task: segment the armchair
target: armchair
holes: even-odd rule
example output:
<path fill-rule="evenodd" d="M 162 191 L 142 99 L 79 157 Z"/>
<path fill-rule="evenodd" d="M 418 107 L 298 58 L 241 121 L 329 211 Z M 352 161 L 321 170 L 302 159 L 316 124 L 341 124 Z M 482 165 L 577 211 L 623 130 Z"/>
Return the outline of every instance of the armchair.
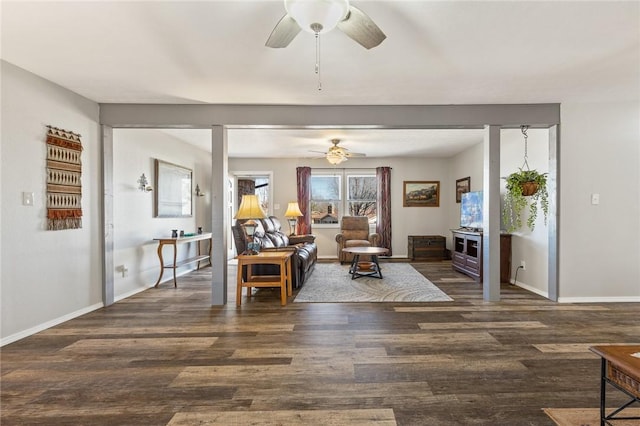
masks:
<path fill-rule="evenodd" d="M 353 247 L 375 247 L 379 245 L 380 239 L 379 233 L 369 233 L 369 224 L 367 216 L 343 216 L 341 223 L 341 231 L 335 237 L 337 244 L 337 255 L 341 264 L 353 261 L 353 254 L 342 252 L 342 249 Z"/>

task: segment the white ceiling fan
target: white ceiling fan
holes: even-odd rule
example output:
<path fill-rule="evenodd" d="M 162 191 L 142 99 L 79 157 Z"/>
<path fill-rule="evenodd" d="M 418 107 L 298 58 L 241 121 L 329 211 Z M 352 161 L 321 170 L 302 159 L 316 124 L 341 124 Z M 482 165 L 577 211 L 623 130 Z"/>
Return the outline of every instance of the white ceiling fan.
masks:
<path fill-rule="evenodd" d="M 349 151 L 348 149 L 337 145 L 342 141 L 339 139 L 332 139 L 331 142 L 333 145 L 326 152 L 318 151 L 311 151 L 314 152 L 318 152 L 324 154 L 327 161 L 333 165 L 339 164 L 347 160 L 352 157 L 364 157 L 367 155 L 363 153 L 357 153 Z"/>
<path fill-rule="evenodd" d="M 266 42 L 266 46 L 274 48 L 286 48 L 302 29 L 316 35 L 328 32 L 337 26 L 341 31 L 367 49 L 378 46 L 386 37 L 377 25 L 361 10 L 349 4 L 349 0 L 284 0 L 286 13 L 277 24 Z"/>

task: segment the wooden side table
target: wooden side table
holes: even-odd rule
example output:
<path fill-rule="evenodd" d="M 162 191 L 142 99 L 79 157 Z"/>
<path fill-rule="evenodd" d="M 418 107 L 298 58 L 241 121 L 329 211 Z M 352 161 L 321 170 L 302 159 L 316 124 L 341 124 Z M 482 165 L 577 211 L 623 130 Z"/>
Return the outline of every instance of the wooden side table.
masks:
<path fill-rule="evenodd" d="M 640 403 L 640 345 L 602 345 L 588 348 L 601 357 L 600 422 L 601 426 L 613 424 L 609 420 L 640 420 L 640 417 L 624 417 L 617 415 L 626 408 L 635 403 Z M 606 394 L 607 384 L 608 384 L 630 397 L 629 401 L 610 413 L 606 414 Z"/>
<path fill-rule="evenodd" d="M 281 291 L 281 305 L 285 306 L 287 302 L 287 297 L 292 295 L 292 279 L 291 258 L 294 252 L 292 251 L 264 251 L 254 255 L 246 255 L 242 254 L 235 257 L 238 261 L 237 270 L 237 280 L 236 305 L 241 307 L 242 288 L 247 288 L 247 296 L 251 298 L 252 287 L 280 287 Z M 251 266 L 256 264 L 271 264 L 279 266 L 280 275 L 253 275 Z M 246 281 L 243 277 L 243 271 L 246 267 Z"/>
<path fill-rule="evenodd" d="M 212 246 L 212 233 L 203 233 L 187 237 L 165 238 L 155 238 L 154 240 L 158 241 L 158 247 L 157 251 L 160 264 L 160 275 L 154 287 L 157 288 L 163 276 L 165 269 L 173 269 L 173 277 L 174 287 L 177 287 L 176 274 L 176 269 L 181 266 L 188 264 L 197 262 L 197 269 L 200 269 L 200 262 L 207 260 L 210 262 Z M 196 256 L 179 261 L 177 261 L 177 245 L 181 243 L 197 242 Z M 165 245 L 169 245 L 173 246 L 173 262 L 168 264 L 164 264 L 163 252 L 163 248 Z M 201 250 L 200 243 L 203 240 L 209 240 L 208 252 L 204 254 Z"/>

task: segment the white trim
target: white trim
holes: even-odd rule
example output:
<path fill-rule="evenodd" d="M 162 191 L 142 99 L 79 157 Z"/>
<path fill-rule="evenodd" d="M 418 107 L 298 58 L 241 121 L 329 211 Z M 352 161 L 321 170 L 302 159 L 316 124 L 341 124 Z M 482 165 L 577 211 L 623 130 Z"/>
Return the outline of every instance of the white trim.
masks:
<path fill-rule="evenodd" d="M 528 291 L 536 294 L 548 299 L 548 292 L 539 289 L 523 283 L 521 282 L 515 282 L 511 279 L 511 284 L 519 287 Z"/>
<path fill-rule="evenodd" d="M 148 287 L 140 287 L 130 291 L 121 295 L 116 296 L 114 301 L 117 302 L 127 298 L 144 291 L 154 287 L 154 284 L 152 284 Z M 165 282 L 170 280 L 166 280 L 162 282 Z M 172 278 L 169 279 L 172 280 Z"/>
<path fill-rule="evenodd" d="M 156 285 L 152 284 L 147 287 L 139 287 L 128 292 L 123 294 L 115 296 L 115 302 L 117 302 L 125 299 L 139 293 L 152 288 Z M 196 266 L 189 269 L 187 269 L 180 272 L 176 273 L 176 278 L 180 277 L 189 273 L 197 270 Z M 173 280 L 173 275 L 169 274 L 170 276 L 159 283 L 159 285 L 174 281 Z"/>
<path fill-rule="evenodd" d="M 87 307 L 46 322 L 6 337 L 0 340 L 0 347 L 14 342 L 37 333 L 63 323 L 70 320 L 104 307 L 104 304 L 101 302 Z"/>
<path fill-rule="evenodd" d="M 559 303 L 635 303 L 640 302 L 640 296 L 624 296 L 610 297 L 602 296 L 600 297 L 569 297 L 565 298 L 559 297 L 558 300 Z"/>

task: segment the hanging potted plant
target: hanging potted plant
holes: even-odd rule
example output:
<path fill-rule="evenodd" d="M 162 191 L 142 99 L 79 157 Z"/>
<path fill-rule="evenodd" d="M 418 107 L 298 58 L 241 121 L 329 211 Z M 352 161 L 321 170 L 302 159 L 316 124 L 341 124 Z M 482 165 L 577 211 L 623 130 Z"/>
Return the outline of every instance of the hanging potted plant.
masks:
<path fill-rule="evenodd" d="M 544 215 L 544 223 L 547 224 L 548 206 L 547 173 L 540 173 L 535 170 L 530 170 L 527 161 L 527 134 L 528 126 L 522 126 L 521 130 L 524 136 L 525 142 L 525 160 L 522 168 L 506 177 L 506 191 L 502 213 L 504 223 L 508 232 L 512 232 L 522 227 L 522 214 L 528 205 L 529 213 L 527 221 L 527 225 L 532 232 L 535 228 L 535 222 L 537 218 L 539 205 Z"/>

